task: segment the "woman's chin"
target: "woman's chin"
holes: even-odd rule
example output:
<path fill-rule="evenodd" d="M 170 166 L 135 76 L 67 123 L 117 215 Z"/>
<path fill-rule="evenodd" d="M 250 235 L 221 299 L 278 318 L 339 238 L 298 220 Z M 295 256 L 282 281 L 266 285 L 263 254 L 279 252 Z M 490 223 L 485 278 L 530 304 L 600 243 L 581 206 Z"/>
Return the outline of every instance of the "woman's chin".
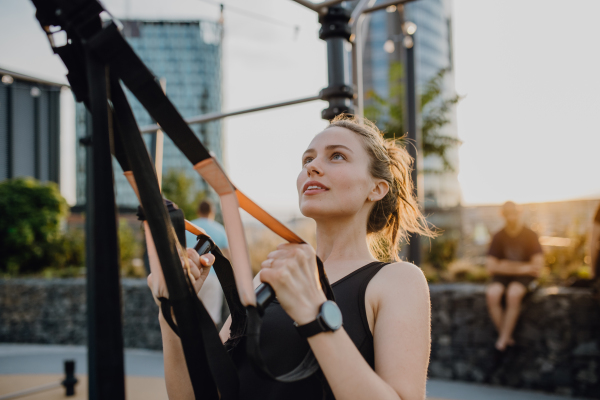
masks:
<path fill-rule="evenodd" d="M 319 219 L 332 217 L 339 213 L 340 209 L 339 207 L 331 207 L 330 205 L 320 204 L 316 204 L 316 202 L 307 202 L 300 205 L 300 212 L 306 217 L 311 218 L 316 220 Z"/>

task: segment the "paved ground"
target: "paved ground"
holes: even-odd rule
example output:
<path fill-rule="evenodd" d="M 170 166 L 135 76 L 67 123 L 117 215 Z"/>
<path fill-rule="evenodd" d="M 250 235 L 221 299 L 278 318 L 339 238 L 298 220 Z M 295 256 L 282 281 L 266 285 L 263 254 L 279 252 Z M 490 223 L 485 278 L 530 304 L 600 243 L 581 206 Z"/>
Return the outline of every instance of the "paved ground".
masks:
<path fill-rule="evenodd" d="M 71 359 L 76 361 L 76 370 L 80 383 L 77 388 L 78 396 L 72 399 L 85 399 L 87 390 L 87 365 L 86 348 L 81 346 L 20 345 L 15 344 L 0 344 L 0 396 L 30 387 L 60 380 L 63 372 L 63 360 Z M 126 349 L 125 354 L 125 361 L 127 396 L 129 400 L 143 400 L 166 399 L 163 378 L 162 352 L 133 349 Z M 492 386 L 432 379 L 427 383 L 428 400 L 573 400 L 574 398 L 527 391 L 508 389 Z M 26 400 L 46 399 L 50 400 L 63 398 L 61 389 L 56 389 L 43 395 L 42 394 L 20 397 Z"/>

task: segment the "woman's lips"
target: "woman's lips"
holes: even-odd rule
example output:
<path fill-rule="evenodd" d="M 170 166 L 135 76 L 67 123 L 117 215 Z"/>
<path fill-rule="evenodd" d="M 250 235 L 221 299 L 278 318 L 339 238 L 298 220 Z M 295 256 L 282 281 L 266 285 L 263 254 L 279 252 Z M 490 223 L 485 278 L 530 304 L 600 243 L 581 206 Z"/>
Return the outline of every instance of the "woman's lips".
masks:
<path fill-rule="evenodd" d="M 326 186 L 318 182 L 314 181 L 310 181 L 306 183 L 305 184 L 303 188 L 303 194 L 306 195 L 314 195 L 325 192 L 326 191 L 330 189 L 326 187 Z"/>

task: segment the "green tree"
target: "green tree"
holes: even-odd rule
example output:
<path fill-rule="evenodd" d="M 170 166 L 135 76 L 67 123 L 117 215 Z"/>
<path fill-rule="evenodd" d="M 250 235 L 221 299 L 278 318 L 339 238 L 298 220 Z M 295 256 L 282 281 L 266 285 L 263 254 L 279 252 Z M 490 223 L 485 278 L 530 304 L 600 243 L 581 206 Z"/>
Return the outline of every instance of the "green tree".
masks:
<path fill-rule="evenodd" d="M 182 209 L 187 219 L 191 219 L 195 218 L 199 203 L 205 198 L 205 192 L 197 189 L 193 178 L 188 176 L 181 170 L 173 169 L 169 169 L 167 173 L 163 177 L 163 181 L 162 190 L 164 197 L 176 203 L 180 209 Z"/>
<path fill-rule="evenodd" d="M 420 113 L 422 121 L 421 129 L 422 139 L 422 152 L 424 157 L 432 155 L 437 156 L 442 162 L 442 168 L 438 170 L 425 170 L 424 173 L 439 173 L 447 171 L 454 171 L 454 167 L 448 157 L 448 149 L 461 143 L 457 138 L 441 134 L 441 129 L 450 122 L 449 110 L 463 98 L 455 93 L 449 97 L 443 97 L 443 77 L 448 73 L 449 69 L 442 69 L 426 84 L 420 97 Z M 384 136 L 389 139 L 397 139 L 402 146 L 407 144 L 404 135 L 407 130 L 407 121 L 405 116 L 406 90 L 404 82 L 405 71 L 401 62 L 391 63 L 389 78 L 389 98 L 385 99 L 373 90 L 367 93 L 366 98 L 372 102 L 365 108 L 365 116 L 369 119 L 377 122 L 380 128 L 385 132 Z"/>
<path fill-rule="evenodd" d="M 0 182 L 0 271 L 11 274 L 34 272 L 38 271 L 51 264 L 53 259 L 52 255 L 57 253 L 56 244 L 62 240 L 60 225 L 68 213 L 68 206 L 55 183 L 42 183 L 32 178 L 17 178 Z"/>

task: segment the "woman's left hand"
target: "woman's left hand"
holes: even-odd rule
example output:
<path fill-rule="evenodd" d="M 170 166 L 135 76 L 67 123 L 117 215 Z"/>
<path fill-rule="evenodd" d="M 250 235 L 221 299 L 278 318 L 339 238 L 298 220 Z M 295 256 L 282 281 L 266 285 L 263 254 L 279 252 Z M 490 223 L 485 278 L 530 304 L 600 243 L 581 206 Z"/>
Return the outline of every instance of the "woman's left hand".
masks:
<path fill-rule="evenodd" d="M 327 300 L 320 286 L 316 258 L 316 254 L 313 248 L 307 244 L 294 244 L 286 243 L 278 246 L 276 251 L 271 252 L 268 257 L 261 265 L 262 269 L 260 275 L 261 281 L 270 285 L 275 291 L 279 302 L 291 318 L 300 325 L 306 324 L 316 319 L 321 304 Z"/>

